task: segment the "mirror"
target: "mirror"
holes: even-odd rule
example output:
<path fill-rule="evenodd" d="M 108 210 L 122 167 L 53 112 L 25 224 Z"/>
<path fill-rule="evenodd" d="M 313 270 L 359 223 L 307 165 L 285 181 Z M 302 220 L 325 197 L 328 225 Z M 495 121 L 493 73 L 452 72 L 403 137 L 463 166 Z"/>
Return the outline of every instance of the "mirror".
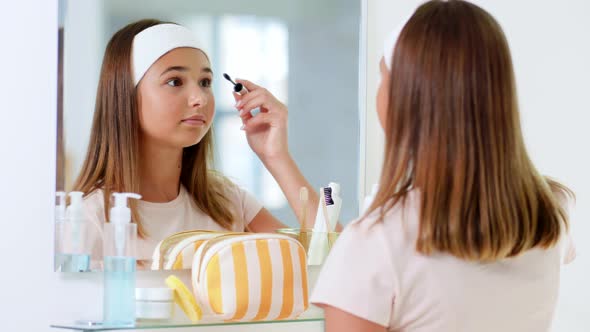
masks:
<path fill-rule="evenodd" d="M 85 157 L 90 134 L 100 68 L 106 44 L 114 33 L 129 23 L 145 18 L 175 22 L 189 28 L 206 46 L 214 75 L 213 91 L 216 105 L 216 115 L 213 123 L 215 168 L 251 193 L 258 201 L 278 219 L 289 226 L 296 227 L 297 221 L 278 185 L 248 145 L 236 112 L 230 84 L 221 77 L 225 71 L 233 77 L 245 78 L 266 88 L 289 108 L 289 146 L 291 154 L 308 181 L 316 188 L 335 182 L 340 183 L 343 203 L 340 219 L 344 223 L 358 216 L 360 130 L 359 121 L 359 49 L 361 2 L 354 0 L 297 1 L 271 0 L 234 1 L 228 0 L 205 1 L 175 0 L 171 1 L 143 0 L 63 0 L 59 2 L 60 18 L 59 35 L 57 191 L 70 192 Z M 65 270 L 68 248 L 63 237 L 56 239 L 56 270 Z M 155 240 L 160 240 L 171 234 L 151 234 Z M 93 262 L 89 265 L 99 268 L 100 262 Z M 76 232 L 93 232 L 91 228 Z M 137 257 L 148 261 L 151 257 Z"/>

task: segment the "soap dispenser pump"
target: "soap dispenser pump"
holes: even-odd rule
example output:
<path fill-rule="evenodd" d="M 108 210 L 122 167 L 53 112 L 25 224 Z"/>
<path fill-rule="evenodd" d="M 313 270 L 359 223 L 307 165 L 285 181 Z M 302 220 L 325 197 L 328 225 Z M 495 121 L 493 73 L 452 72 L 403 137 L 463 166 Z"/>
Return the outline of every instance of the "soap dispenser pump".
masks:
<path fill-rule="evenodd" d="M 55 218 L 56 223 L 62 222 L 65 220 L 66 210 L 66 193 L 62 191 L 57 191 L 56 194 Z"/>
<path fill-rule="evenodd" d="M 54 244 L 55 250 L 54 263 L 54 267 L 55 271 L 61 271 L 63 258 L 62 254 L 64 250 L 63 246 L 64 238 L 64 232 L 66 216 L 66 193 L 62 191 L 58 191 L 56 194 L 56 199 L 54 219 L 54 231 L 55 235 Z"/>
<path fill-rule="evenodd" d="M 85 240 L 86 222 L 86 215 L 84 211 L 83 200 L 83 192 L 75 191 L 69 193 L 70 200 L 70 204 L 67 208 L 66 213 L 66 219 L 69 224 L 70 222 L 71 230 L 71 248 L 73 253 L 81 253 L 85 252 L 84 244 Z"/>
<path fill-rule="evenodd" d="M 103 316 L 104 324 L 110 326 L 133 326 L 135 321 L 135 285 L 136 255 L 137 225 L 131 222 L 131 211 L 127 204 L 128 198 L 141 199 L 140 195 L 132 193 L 113 193 L 114 203 L 109 215 L 109 223 L 105 224 L 104 242 L 103 246 L 104 252 L 104 281 Z"/>
<path fill-rule="evenodd" d="M 83 203 L 83 192 L 75 191 L 68 193 L 70 199 L 70 203 L 66 210 L 65 216 L 64 229 L 65 233 L 64 238 L 64 247 L 65 257 L 63 271 L 70 272 L 84 272 L 89 271 L 90 265 L 90 251 L 87 242 L 88 223 Z"/>
<path fill-rule="evenodd" d="M 56 193 L 60 201 L 56 207 L 56 250 L 55 263 L 56 271 L 65 272 L 85 272 L 90 270 L 90 251 L 87 245 L 87 233 L 88 229 L 83 204 L 83 192 L 73 192 L 69 193 L 70 201 L 70 205 L 66 208 L 65 192 Z"/>

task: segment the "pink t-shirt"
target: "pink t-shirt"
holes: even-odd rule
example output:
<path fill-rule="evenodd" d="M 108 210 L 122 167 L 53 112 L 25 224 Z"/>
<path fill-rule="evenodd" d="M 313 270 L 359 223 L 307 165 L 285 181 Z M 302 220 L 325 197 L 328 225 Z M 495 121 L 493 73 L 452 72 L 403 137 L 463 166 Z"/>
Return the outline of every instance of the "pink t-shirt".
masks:
<path fill-rule="evenodd" d="M 154 250 L 159 242 L 173 233 L 190 230 L 217 230 L 222 231 L 226 230 L 214 221 L 211 217 L 200 210 L 193 201 L 186 189 L 181 184 L 179 194 L 174 200 L 164 203 L 154 203 L 138 200 L 138 211 L 144 228 L 150 236 L 142 239 L 138 237 L 137 246 L 137 260 L 144 266 L 149 266 Z M 93 226 L 91 230 L 91 254 L 93 267 L 99 267 L 102 260 L 102 232 L 105 221 L 104 214 L 104 200 L 102 190 L 97 190 L 84 198 L 85 208 Z M 263 207 L 248 191 L 236 186 L 227 186 L 228 198 L 233 202 L 231 208 L 235 218 L 231 231 L 242 232 Z"/>
<path fill-rule="evenodd" d="M 559 291 L 560 267 L 568 236 L 564 238 L 558 245 L 548 250 L 532 249 L 516 257 L 492 263 L 476 263 L 464 261 L 447 254 L 420 255 L 415 249 L 418 227 L 418 194 L 411 192 L 404 206 L 399 204 L 387 213 L 383 222 L 374 222 L 376 214 L 362 222 L 352 222 L 340 235 L 322 269 L 310 301 L 317 304 L 326 304 L 388 328 L 389 331 L 453 331 L 485 332 L 528 331 L 534 332 L 549 331 Z"/>

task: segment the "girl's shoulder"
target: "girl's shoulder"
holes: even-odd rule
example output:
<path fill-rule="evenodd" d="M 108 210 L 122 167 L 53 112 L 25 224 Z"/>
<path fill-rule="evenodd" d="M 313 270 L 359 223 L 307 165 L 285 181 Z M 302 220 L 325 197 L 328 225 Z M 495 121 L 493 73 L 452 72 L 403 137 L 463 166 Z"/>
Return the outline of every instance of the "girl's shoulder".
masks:
<path fill-rule="evenodd" d="M 83 200 L 84 209 L 87 216 L 90 220 L 101 226 L 106 220 L 106 214 L 104 208 L 104 191 L 101 189 L 95 189 L 85 194 Z"/>
<path fill-rule="evenodd" d="M 87 210 L 103 210 L 104 208 L 104 192 L 102 189 L 98 188 L 99 189 L 95 189 L 88 193 L 85 193 L 83 200 L 84 205 Z"/>
<path fill-rule="evenodd" d="M 354 237 L 368 241 L 373 241 L 380 242 L 390 253 L 409 254 L 413 253 L 419 229 L 419 215 L 420 195 L 417 190 L 412 190 L 407 195 L 388 210 L 383 212 L 378 209 L 365 216 L 351 222 L 344 230 L 348 233 L 354 233 Z"/>
<path fill-rule="evenodd" d="M 237 190 L 238 186 L 236 183 L 226 176 L 216 171 L 209 171 L 210 177 L 209 175 L 210 187 L 224 195 L 231 195 Z"/>
<path fill-rule="evenodd" d="M 252 196 L 247 189 L 237 183 L 228 177 L 221 174 L 217 172 L 213 172 L 211 178 L 214 181 L 213 186 L 218 190 L 232 202 L 236 201 L 240 202 Z"/>
<path fill-rule="evenodd" d="M 420 203 L 420 195 L 418 190 L 411 190 L 395 204 L 386 210 L 384 212 L 382 208 L 377 208 L 370 213 L 361 215 L 358 219 L 353 220 L 350 225 L 361 224 L 368 226 L 378 223 L 388 226 L 400 224 L 401 221 L 414 219 L 417 215 Z M 388 204 L 393 202 L 389 201 Z"/>
<path fill-rule="evenodd" d="M 236 217 L 241 220 L 243 220 L 245 225 L 250 223 L 262 208 L 262 204 L 246 189 L 237 183 L 226 177 L 221 175 L 217 175 L 219 186 L 223 191 L 223 195 L 229 200 Z"/>

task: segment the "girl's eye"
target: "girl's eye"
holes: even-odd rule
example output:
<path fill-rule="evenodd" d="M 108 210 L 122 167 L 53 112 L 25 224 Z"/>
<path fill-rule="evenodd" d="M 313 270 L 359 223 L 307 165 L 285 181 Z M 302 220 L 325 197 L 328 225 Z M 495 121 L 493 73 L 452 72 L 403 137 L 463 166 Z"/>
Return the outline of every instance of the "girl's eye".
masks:
<path fill-rule="evenodd" d="M 212 83 L 212 80 L 207 78 L 208 79 L 204 79 L 200 81 L 201 88 L 202 87 L 211 87 Z"/>
<path fill-rule="evenodd" d="M 173 79 L 168 80 L 166 84 L 170 86 L 175 87 L 182 86 L 182 82 L 181 80 L 177 78 L 173 78 Z"/>

